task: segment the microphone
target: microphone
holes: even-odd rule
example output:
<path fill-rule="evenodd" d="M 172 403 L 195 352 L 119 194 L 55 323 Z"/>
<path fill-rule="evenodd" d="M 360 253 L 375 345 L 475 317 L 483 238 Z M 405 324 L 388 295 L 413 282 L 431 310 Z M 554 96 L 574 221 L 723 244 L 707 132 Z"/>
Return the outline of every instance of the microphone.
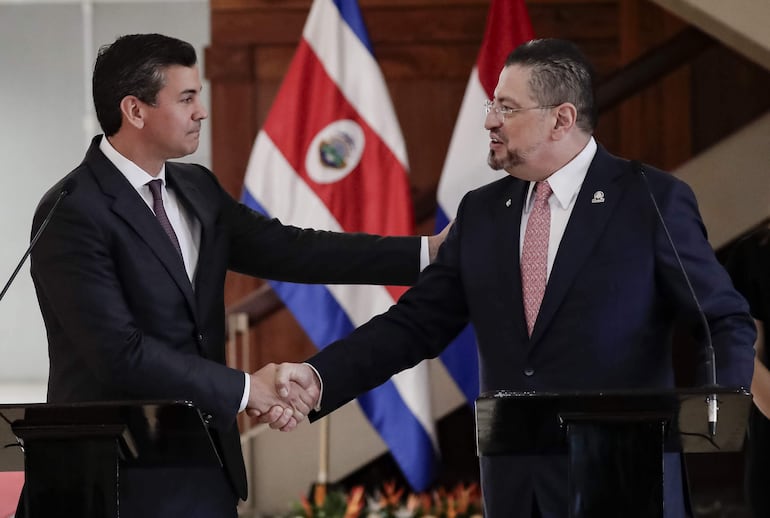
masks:
<path fill-rule="evenodd" d="M 58 194 L 53 204 L 46 217 L 34 235 L 28 247 L 4 287 L 0 293 L 0 299 L 1 301 L 16 277 L 23 264 L 33 249 L 36 243 L 42 234 L 63 199 L 75 189 L 75 181 L 70 178 L 64 185 Z"/>
<path fill-rule="evenodd" d="M 663 229 L 688 289 L 702 323 L 705 334 L 706 344 L 704 348 L 705 358 L 704 365 L 706 369 L 707 386 L 716 388 L 716 378 L 715 355 L 708 321 L 693 287 L 661 212 L 640 161 L 634 159 L 631 163 L 633 170 L 641 176 L 656 212 L 657 217 Z M 708 410 L 708 424 L 709 434 L 712 438 L 716 436 L 717 416 L 718 410 L 716 393 L 708 394 L 706 401 Z"/>

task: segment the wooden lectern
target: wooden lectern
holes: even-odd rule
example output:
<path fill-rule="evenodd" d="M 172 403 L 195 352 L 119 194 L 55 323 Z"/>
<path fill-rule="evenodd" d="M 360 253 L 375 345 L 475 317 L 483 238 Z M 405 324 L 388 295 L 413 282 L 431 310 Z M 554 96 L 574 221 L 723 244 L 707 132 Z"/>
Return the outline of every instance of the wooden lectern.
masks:
<path fill-rule="evenodd" d="M 158 466 L 221 466 L 221 462 L 199 410 L 188 402 L 121 402 L 54 404 L 0 405 L 0 471 L 25 471 L 25 507 L 28 518 L 60 516 L 64 513 L 68 516 L 110 518 L 119 516 L 119 473 L 121 465 L 149 467 Z"/>
<path fill-rule="evenodd" d="M 542 393 L 499 391 L 482 394 L 476 401 L 477 448 L 479 456 L 508 455 L 567 455 L 569 464 L 569 518 L 588 518 L 612 516 L 655 518 L 663 516 L 663 452 L 704 452 L 739 451 L 742 447 L 752 399 L 750 393 L 741 389 L 710 388 L 663 391 Z M 706 399 L 711 393 L 717 396 L 719 409 L 716 436 L 709 437 Z"/>

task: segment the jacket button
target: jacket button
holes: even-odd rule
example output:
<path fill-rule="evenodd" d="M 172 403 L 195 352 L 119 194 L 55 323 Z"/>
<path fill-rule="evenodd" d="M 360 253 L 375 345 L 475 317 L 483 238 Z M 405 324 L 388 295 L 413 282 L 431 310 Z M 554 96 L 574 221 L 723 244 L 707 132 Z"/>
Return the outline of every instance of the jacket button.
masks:
<path fill-rule="evenodd" d="M 531 368 L 526 368 L 523 372 L 525 376 L 529 377 L 533 375 L 535 371 Z"/>
<path fill-rule="evenodd" d="M 197 340 L 199 344 L 203 344 L 204 340 L 204 335 L 200 333 L 197 336 Z"/>

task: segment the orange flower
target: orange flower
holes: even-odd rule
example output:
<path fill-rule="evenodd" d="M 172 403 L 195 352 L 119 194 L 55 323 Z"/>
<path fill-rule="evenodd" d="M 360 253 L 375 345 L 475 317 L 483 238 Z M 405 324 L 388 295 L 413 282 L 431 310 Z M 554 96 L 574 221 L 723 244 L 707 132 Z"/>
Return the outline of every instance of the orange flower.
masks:
<path fill-rule="evenodd" d="M 403 488 L 396 490 L 396 485 L 395 481 L 383 483 L 384 492 L 385 500 L 387 505 L 393 507 L 397 507 L 399 504 L 404 490 Z"/>
<path fill-rule="evenodd" d="M 434 490 L 433 496 L 435 508 L 435 513 L 440 514 L 444 512 L 445 508 L 445 503 L 447 498 L 447 494 L 445 489 L 442 487 L 435 491 Z"/>
<path fill-rule="evenodd" d="M 316 507 L 322 507 L 325 501 L 326 497 L 326 484 L 317 483 L 314 488 L 314 503 Z"/>
<path fill-rule="evenodd" d="M 358 517 L 364 506 L 365 501 L 364 486 L 360 485 L 352 488 L 347 500 L 347 505 L 344 518 L 354 518 Z"/>
<path fill-rule="evenodd" d="M 421 504 L 419 496 L 412 493 L 410 493 L 407 498 L 406 509 L 413 514 L 420 508 Z M 428 509 L 424 509 L 424 513 L 428 511 Z"/>
<path fill-rule="evenodd" d="M 426 493 L 422 493 L 420 496 L 422 512 L 425 514 L 429 514 L 431 512 L 432 504 L 432 500 L 430 495 Z"/>
<path fill-rule="evenodd" d="M 313 490 L 313 501 L 316 507 L 323 507 L 324 503 L 326 500 L 326 484 L 316 484 Z"/>
<path fill-rule="evenodd" d="M 312 508 L 307 498 L 303 495 L 301 498 L 300 502 L 306 517 L 308 518 L 312 518 L 313 514 Z"/>
<path fill-rule="evenodd" d="M 467 513 L 471 500 L 476 496 L 477 485 L 474 483 L 470 484 L 466 487 L 461 483 L 456 486 L 454 493 L 457 501 L 457 511 L 460 513 Z"/>
<path fill-rule="evenodd" d="M 447 505 L 446 514 L 447 518 L 456 518 L 457 514 L 455 498 L 453 495 L 447 496 Z"/>

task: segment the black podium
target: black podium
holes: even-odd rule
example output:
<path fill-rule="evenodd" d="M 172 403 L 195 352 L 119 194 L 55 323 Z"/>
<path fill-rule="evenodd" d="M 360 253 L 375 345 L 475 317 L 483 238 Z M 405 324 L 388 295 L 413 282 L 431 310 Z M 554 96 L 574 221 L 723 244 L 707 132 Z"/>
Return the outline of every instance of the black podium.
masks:
<path fill-rule="evenodd" d="M 567 455 L 569 464 L 569 486 L 570 518 L 590 518 L 612 516 L 655 518 L 663 516 L 663 452 L 705 452 L 737 451 L 742 448 L 752 397 L 746 390 L 715 388 L 665 391 L 541 393 L 499 391 L 482 394 L 476 401 L 477 448 L 479 456 L 510 455 Z M 719 409 L 716 436 L 709 437 L 706 399 L 710 393 L 717 396 Z"/>
<path fill-rule="evenodd" d="M 148 467 L 161 466 L 221 466 L 221 462 L 199 411 L 189 402 L 123 402 L 104 403 L 0 405 L 0 471 L 25 471 L 25 507 L 29 518 L 60 516 L 65 510 L 68 516 L 110 518 L 119 516 L 119 474 L 121 465 Z"/>

